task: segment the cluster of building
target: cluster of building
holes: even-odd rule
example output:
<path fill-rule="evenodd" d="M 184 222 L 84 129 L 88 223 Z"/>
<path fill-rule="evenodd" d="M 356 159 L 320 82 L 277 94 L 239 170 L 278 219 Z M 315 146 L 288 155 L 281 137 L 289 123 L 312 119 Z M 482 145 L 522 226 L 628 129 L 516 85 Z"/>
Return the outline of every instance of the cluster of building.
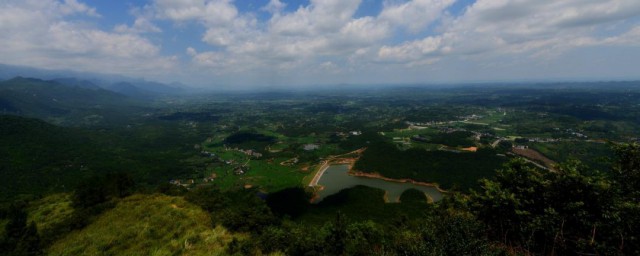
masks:
<path fill-rule="evenodd" d="M 241 149 L 236 147 L 232 148 L 227 147 L 227 145 L 224 145 L 224 149 L 228 151 L 229 150 L 234 150 L 242 153 L 248 156 L 259 158 L 263 156 L 263 154 L 253 149 Z"/>
<path fill-rule="evenodd" d="M 310 151 L 318 149 L 320 146 L 317 144 L 306 144 L 302 146 L 305 151 Z"/>
<path fill-rule="evenodd" d="M 239 165 L 241 166 L 236 166 L 233 170 L 234 174 L 239 175 L 245 174 L 245 173 L 249 171 L 249 167 L 245 165 Z"/>
<path fill-rule="evenodd" d="M 245 150 L 236 148 L 235 150 L 239 151 L 240 152 L 245 154 L 245 155 L 257 158 L 261 158 L 263 155 L 263 154 L 251 149 Z"/>
<path fill-rule="evenodd" d="M 483 116 L 474 114 L 470 115 L 464 116 L 459 116 L 458 118 L 465 121 L 476 120 L 483 118 Z"/>
<path fill-rule="evenodd" d="M 346 132 L 335 132 L 335 136 L 342 137 L 344 138 L 350 136 L 358 136 L 362 134 L 362 132 L 358 130 L 353 130 L 355 131 L 351 131 L 344 133 Z"/>
<path fill-rule="evenodd" d="M 530 142 L 540 142 L 544 143 L 559 142 L 560 140 L 561 139 L 551 138 L 543 138 L 535 137 L 533 138 L 528 138 L 527 140 Z"/>
<path fill-rule="evenodd" d="M 175 180 L 170 180 L 169 183 L 175 185 L 179 186 L 188 187 L 196 183 L 194 179 L 187 179 L 185 180 L 177 179 Z"/>
<path fill-rule="evenodd" d="M 414 122 L 406 121 L 405 123 L 410 126 L 423 126 L 438 125 L 445 124 L 449 122 L 442 121 L 438 121 L 420 122 Z"/>
<path fill-rule="evenodd" d="M 588 136 L 579 131 L 574 131 L 573 129 L 567 128 L 569 129 L 565 129 L 564 132 L 570 134 L 579 138 L 582 138 L 587 139 L 588 137 Z M 554 130 L 558 131 L 562 130 L 559 128 L 554 128 Z"/>
<path fill-rule="evenodd" d="M 515 149 L 524 150 L 524 149 L 528 149 L 529 147 L 525 145 L 513 145 L 515 146 L 511 146 Z"/>

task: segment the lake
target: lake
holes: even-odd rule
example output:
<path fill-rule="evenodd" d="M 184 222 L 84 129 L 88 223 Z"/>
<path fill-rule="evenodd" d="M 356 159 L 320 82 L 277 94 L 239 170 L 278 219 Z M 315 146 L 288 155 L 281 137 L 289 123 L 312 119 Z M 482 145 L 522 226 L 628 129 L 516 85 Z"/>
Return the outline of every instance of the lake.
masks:
<path fill-rule="evenodd" d="M 352 176 L 348 174 L 349 169 L 349 165 L 330 165 L 325 171 L 317 183 L 325 188 L 323 190 L 318 192 L 318 197 L 314 202 L 319 202 L 327 196 L 334 194 L 345 188 L 350 188 L 359 185 L 382 189 L 386 191 L 389 202 L 399 202 L 400 195 L 406 190 L 412 188 L 422 191 L 428 195 L 434 202 L 442 199 L 442 193 L 433 186 L 424 186 L 411 183 L 405 183 L 395 182 L 372 178 Z"/>

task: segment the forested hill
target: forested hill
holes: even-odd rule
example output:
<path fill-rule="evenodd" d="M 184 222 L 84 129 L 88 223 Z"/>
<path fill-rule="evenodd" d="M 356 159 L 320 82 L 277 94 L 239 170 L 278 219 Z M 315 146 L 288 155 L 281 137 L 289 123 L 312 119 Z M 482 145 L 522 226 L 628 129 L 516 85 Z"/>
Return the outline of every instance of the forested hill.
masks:
<path fill-rule="evenodd" d="M 85 177 L 88 172 L 84 167 L 91 158 L 100 157 L 99 149 L 85 133 L 76 129 L 58 127 L 36 119 L 31 119 L 14 116 L 0 116 L 0 193 L 4 199 L 20 194 L 42 193 L 65 190 L 64 186 L 72 184 Z"/>
<path fill-rule="evenodd" d="M 434 151 L 427 151 L 423 149 L 411 149 L 404 151 L 399 150 L 395 145 L 384 142 L 378 142 L 370 145 L 354 166 L 355 170 L 370 173 L 378 173 L 385 177 L 399 179 L 410 179 L 423 182 L 434 182 L 446 189 L 455 188 L 466 191 L 470 188 L 477 188 L 477 180 L 493 176 L 495 172 L 508 159 L 496 155 L 496 151 L 491 148 L 483 148 L 474 153 L 462 152 Z"/>
<path fill-rule="evenodd" d="M 80 86 L 76 84 L 69 85 L 56 81 L 48 81 L 30 78 L 17 77 L 6 81 L 0 82 L 0 113 L 9 114 L 14 114 L 45 119 L 50 121 L 62 118 L 89 119 L 103 119 L 111 113 L 118 115 L 115 110 L 133 106 L 136 101 L 124 95 L 97 87 L 87 86 Z"/>
<path fill-rule="evenodd" d="M 192 167 L 181 162 L 185 159 L 198 153 L 184 143 L 198 137 L 189 131 L 184 131 L 172 124 L 161 128 L 152 125 L 133 128 L 123 131 L 100 131 L 77 128 L 56 126 L 40 120 L 8 115 L 0 115 L 0 200 L 9 200 L 21 194 L 39 195 L 67 191 L 79 181 L 95 175 L 113 172 L 124 172 L 135 178 L 137 182 L 155 184 L 167 181 Z"/>

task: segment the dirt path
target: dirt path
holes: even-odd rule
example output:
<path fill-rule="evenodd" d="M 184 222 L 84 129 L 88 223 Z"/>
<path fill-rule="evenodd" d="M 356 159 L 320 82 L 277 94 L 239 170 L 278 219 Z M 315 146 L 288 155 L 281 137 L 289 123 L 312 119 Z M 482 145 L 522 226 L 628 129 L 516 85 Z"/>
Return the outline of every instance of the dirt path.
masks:
<path fill-rule="evenodd" d="M 317 186 L 320 179 L 328 167 L 332 164 L 349 164 L 351 167 L 366 148 L 360 148 L 360 149 L 347 153 L 340 155 L 326 157 L 328 158 L 320 165 L 318 170 L 311 181 L 308 186 L 313 187 Z M 358 157 L 351 157 L 347 158 L 343 157 L 352 154 L 357 154 Z"/>
<path fill-rule="evenodd" d="M 329 161 L 327 160 L 326 159 L 320 167 L 318 173 L 317 171 L 313 178 L 309 184 L 309 186 L 313 187 L 318 185 L 318 182 L 326 170 L 329 166 Z"/>
<path fill-rule="evenodd" d="M 532 149 L 527 149 L 529 148 L 523 149 L 513 148 L 512 151 L 514 153 L 525 158 L 527 160 L 539 166 L 552 171 L 555 171 L 554 166 L 557 164 L 552 160 L 550 159 L 538 152 Z"/>

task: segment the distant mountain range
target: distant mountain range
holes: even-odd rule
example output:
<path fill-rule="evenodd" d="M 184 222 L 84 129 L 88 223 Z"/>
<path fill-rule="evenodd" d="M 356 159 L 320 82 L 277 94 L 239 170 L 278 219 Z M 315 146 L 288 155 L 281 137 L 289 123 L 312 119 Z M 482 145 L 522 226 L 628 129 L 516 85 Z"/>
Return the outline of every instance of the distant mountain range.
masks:
<path fill-rule="evenodd" d="M 33 78 L 16 77 L 5 81 L 0 82 L 0 114 L 8 114 L 39 118 L 52 123 L 67 125 L 92 125 L 102 123 L 114 123 L 126 120 L 125 116 L 132 114 L 134 110 L 143 108 L 144 99 L 151 98 L 161 94 L 142 89 L 133 85 L 120 83 L 114 85 L 110 88 L 105 88 L 96 84 L 91 81 L 72 78 L 49 80 L 44 80 Z"/>
<path fill-rule="evenodd" d="M 48 70 L 0 64 L 0 80 L 10 80 L 16 77 L 27 77 L 58 82 L 62 84 L 85 88 L 100 88 L 123 94 L 131 97 L 140 98 L 151 98 L 164 95 L 172 95 L 186 93 L 192 88 L 177 82 L 167 84 L 116 75 L 110 75 L 62 70 Z"/>

